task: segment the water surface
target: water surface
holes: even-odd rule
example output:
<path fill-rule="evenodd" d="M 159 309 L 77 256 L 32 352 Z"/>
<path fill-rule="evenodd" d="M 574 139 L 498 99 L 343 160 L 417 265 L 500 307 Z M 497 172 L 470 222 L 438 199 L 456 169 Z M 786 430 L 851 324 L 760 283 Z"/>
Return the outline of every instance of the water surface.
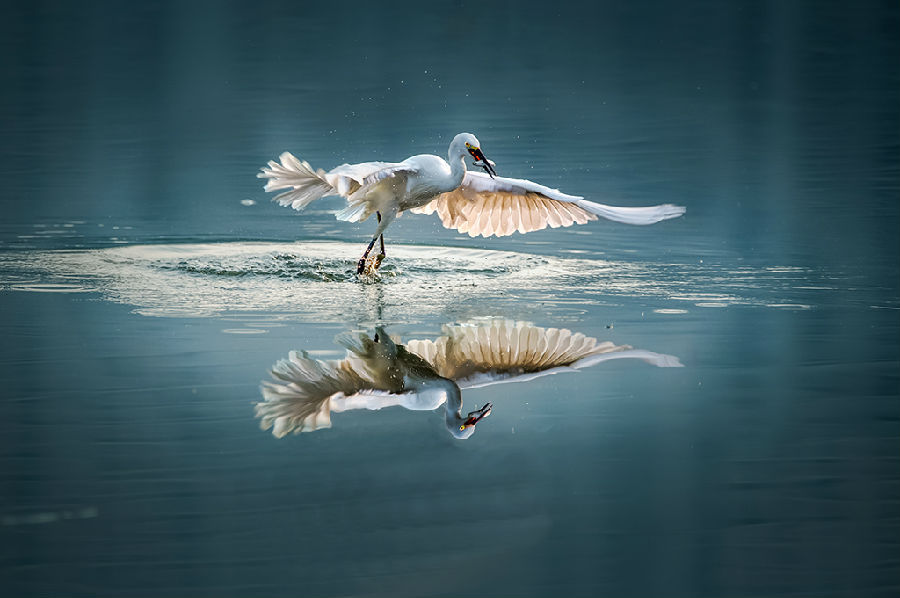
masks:
<path fill-rule="evenodd" d="M 841 3 L 638 3 L 548 7 L 540 3 L 404 6 L 195 3 L 127 7 L 100 2 L 87 5 L 39 3 L 8 8 L 1 24 L 0 269 L 0 586 L 10 595 L 174 596 L 319 595 L 893 595 L 900 587 L 898 436 L 900 372 L 898 73 L 900 10 L 886 2 L 852 9 Z M 523 383 L 466 390 L 465 409 L 493 402 L 492 413 L 465 442 L 450 438 L 439 413 L 395 409 L 342 413 L 333 428 L 279 439 L 260 429 L 253 408 L 272 364 L 297 349 L 324 360 L 343 356 L 334 336 L 383 327 L 402 341 L 439 338 L 446 326 L 501 317 L 676 357 L 684 368 L 659 368 L 623 359 Z M 340 200 L 326 199 L 301 214 L 270 204 L 254 172 L 285 149 L 320 167 L 427 152 L 443 155 L 453 134 L 475 132 L 501 175 L 526 178 L 613 205 L 685 204 L 686 216 L 645 228 L 602 222 L 497 239 L 473 239 L 442 228 L 436 217 L 405 215 L 388 230 L 388 257 L 378 278 L 360 283 L 352 271 L 375 225 L 337 222 Z"/>

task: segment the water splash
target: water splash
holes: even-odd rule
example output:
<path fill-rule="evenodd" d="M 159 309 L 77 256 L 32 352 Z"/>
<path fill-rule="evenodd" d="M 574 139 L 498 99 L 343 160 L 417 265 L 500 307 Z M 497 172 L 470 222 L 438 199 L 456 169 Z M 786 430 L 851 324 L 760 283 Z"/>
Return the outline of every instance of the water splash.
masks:
<path fill-rule="evenodd" d="M 240 316 L 240 321 L 259 319 L 261 329 L 280 319 L 339 322 L 408 318 L 410 314 L 467 317 L 467 306 L 480 313 L 492 311 L 525 318 L 536 312 L 561 317 L 568 313 L 584 313 L 591 305 L 610 304 L 628 297 L 645 298 L 658 313 L 681 313 L 689 309 L 740 305 L 803 309 L 813 305 L 815 276 L 807 270 L 793 267 L 731 268 L 707 264 L 665 264 L 547 256 L 503 251 L 394 245 L 383 267 L 376 276 L 361 280 L 355 273 L 358 245 L 333 242 L 261 243 L 230 243 L 138 245 L 91 250 L 11 252 L 0 256 L 0 288 L 10 291 L 51 292 L 98 292 L 109 301 L 134 306 L 136 312 L 147 316 L 180 317 Z"/>

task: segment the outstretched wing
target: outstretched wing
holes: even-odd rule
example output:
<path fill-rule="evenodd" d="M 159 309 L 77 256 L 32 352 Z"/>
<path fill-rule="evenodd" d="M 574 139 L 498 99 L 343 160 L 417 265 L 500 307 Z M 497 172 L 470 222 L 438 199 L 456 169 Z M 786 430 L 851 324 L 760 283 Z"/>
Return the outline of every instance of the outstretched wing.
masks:
<path fill-rule="evenodd" d="M 593 338 L 564 329 L 538 327 L 529 323 L 506 320 L 489 320 L 444 327 L 445 335 L 435 340 L 413 340 L 406 343 L 407 348 L 432 364 L 441 376 L 455 380 L 461 388 L 473 388 L 501 382 L 524 381 L 545 375 L 574 370 L 592 364 L 587 361 L 601 355 L 627 351 L 632 347 L 615 345 L 610 342 L 599 342 Z"/>
<path fill-rule="evenodd" d="M 548 226 L 552 228 L 582 224 L 600 217 L 629 224 L 646 225 L 683 215 L 685 208 L 668 204 L 649 207 L 614 207 L 593 202 L 527 180 L 498 177 L 493 178 L 484 173 L 467 171 L 461 185 L 456 190 L 441 194 L 423 207 L 411 209 L 416 213 L 430 214 L 437 212 L 444 226 L 474 236 L 507 236 L 516 231 L 523 233 L 544 229 Z"/>
<path fill-rule="evenodd" d="M 272 199 L 281 205 L 301 210 L 317 199 L 331 195 L 340 195 L 348 199 L 362 188 L 400 173 L 409 172 L 409 166 L 400 163 L 372 162 L 353 164 L 343 164 L 326 173 L 323 169 L 314 170 L 308 162 L 300 160 L 289 152 L 283 152 L 279 157 L 279 162 L 271 161 L 257 174 L 258 178 L 268 179 L 264 190 L 269 191 L 287 189 Z"/>
<path fill-rule="evenodd" d="M 386 178 L 392 177 L 399 173 L 405 173 L 409 172 L 409 167 L 402 163 L 372 162 L 353 164 L 343 164 L 326 173 L 322 173 L 324 177 L 340 196 L 348 197 L 363 187 L 376 183 Z"/>

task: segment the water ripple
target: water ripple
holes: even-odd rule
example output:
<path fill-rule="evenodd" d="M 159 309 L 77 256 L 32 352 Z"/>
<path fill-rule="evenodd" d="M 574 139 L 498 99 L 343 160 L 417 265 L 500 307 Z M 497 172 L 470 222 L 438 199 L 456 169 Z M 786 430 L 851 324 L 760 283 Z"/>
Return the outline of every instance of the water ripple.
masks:
<path fill-rule="evenodd" d="M 683 313 L 693 307 L 766 306 L 789 309 L 809 308 L 825 291 L 809 288 L 819 282 L 811 271 L 795 267 L 738 268 L 705 264 L 669 264 L 615 261 L 574 257 L 554 257 L 504 251 L 393 245 L 388 256 L 378 276 L 360 281 L 354 270 L 360 247 L 356 244 L 327 242 L 267 243 L 229 243 L 137 245 L 90 250 L 10 252 L 0 256 L 0 288 L 9 291 L 56 292 L 99 292 L 109 301 L 133 306 L 138 314 L 169 317 L 241 316 L 242 321 L 256 317 L 266 323 L 283 319 L 329 321 L 401 319 L 411 314 L 464 316 L 468 305 L 528 317 L 529 310 L 559 316 L 625 297 L 647 298 L 656 313 Z"/>

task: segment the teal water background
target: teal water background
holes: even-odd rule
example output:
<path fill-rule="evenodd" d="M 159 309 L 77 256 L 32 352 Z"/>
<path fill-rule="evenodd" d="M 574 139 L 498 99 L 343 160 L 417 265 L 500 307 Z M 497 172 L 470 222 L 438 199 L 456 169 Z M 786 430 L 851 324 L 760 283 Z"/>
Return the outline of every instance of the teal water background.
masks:
<path fill-rule="evenodd" d="M 5 5 L 0 23 L 0 333 L 0 588 L 4 595 L 136 596 L 459 595 L 569 596 L 894 595 L 900 587 L 900 325 L 900 138 L 900 9 L 892 2 L 695 2 L 683 3 L 355 3 L 34 3 Z M 527 321 L 678 357 L 686 367 L 670 370 L 622 361 L 525 383 L 466 391 L 465 406 L 494 402 L 493 413 L 467 442 L 450 439 L 438 414 L 399 410 L 335 414 L 332 429 L 277 440 L 259 429 L 252 410 L 268 368 L 294 348 L 337 359 L 336 334 L 382 325 L 403 339 L 436 338 L 444 325 L 480 318 Z M 644 228 L 604 222 L 496 239 L 473 239 L 442 227 L 436 217 L 405 215 L 387 231 L 388 253 L 381 282 L 360 285 L 351 272 L 375 225 L 337 222 L 340 199 L 327 199 L 300 214 L 271 204 L 254 173 L 285 149 L 317 166 L 445 152 L 456 132 L 475 132 L 499 171 L 614 205 L 684 204 L 685 217 Z"/>

